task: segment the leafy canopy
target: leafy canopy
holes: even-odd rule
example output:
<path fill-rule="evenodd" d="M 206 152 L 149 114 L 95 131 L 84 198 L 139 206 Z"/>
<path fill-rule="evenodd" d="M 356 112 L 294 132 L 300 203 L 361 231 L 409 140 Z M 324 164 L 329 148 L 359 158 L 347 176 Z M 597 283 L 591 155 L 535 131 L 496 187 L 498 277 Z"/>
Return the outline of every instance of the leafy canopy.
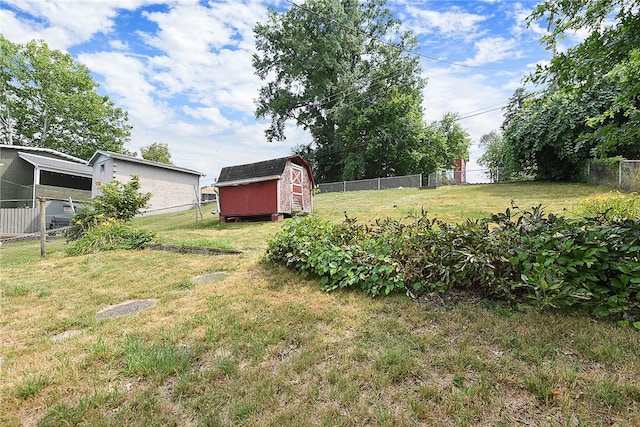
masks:
<path fill-rule="evenodd" d="M 75 62 L 70 55 L 49 48 L 43 41 L 33 41 L 23 45 L 13 43 L 0 34 L 0 139 L 3 143 L 54 149 L 87 160 L 99 149 L 122 153 L 122 147 L 130 138 L 131 130 L 126 112 L 117 107 L 107 96 L 101 96 L 96 92 L 97 84 L 93 81 L 88 68 Z"/>
<path fill-rule="evenodd" d="M 141 155 L 143 159 L 163 163 L 168 164 L 172 164 L 171 159 L 171 154 L 168 147 L 168 144 L 164 143 L 153 143 L 148 146 L 145 146 L 140 149 Z"/>
<path fill-rule="evenodd" d="M 256 53 L 253 57 L 255 72 L 265 83 L 258 94 L 256 114 L 258 118 L 272 118 L 266 133 L 268 141 L 285 140 L 285 124 L 290 121 L 310 132 L 313 142 L 297 149 L 312 164 L 317 181 L 366 178 L 414 172 L 423 161 L 424 153 L 428 153 L 421 108 L 423 87 L 427 83 L 422 77 L 417 58 L 408 53 L 417 45 L 414 35 L 400 31 L 400 23 L 385 6 L 385 0 L 362 2 L 354 0 L 309 0 L 282 13 L 270 11 L 267 23 L 255 25 Z"/>
<path fill-rule="evenodd" d="M 636 0 L 550 0 L 540 3 L 528 18 L 528 24 L 546 19 L 550 32 L 541 39 L 555 53 L 549 65 L 539 67 L 529 79 L 533 83 L 545 85 L 543 89 L 533 94 L 518 92 L 511 99 L 503 127 L 506 144 L 512 155 L 516 170 L 534 172 L 539 179 L 560 180 L 579 180 L 583 162 L 596 157 L 620 156 L 631 158 L 640 157 L 640 84 L 637 77 L 640 71 L 640 14 Z M 563 52 L 555 52 L 556 40 L 573 31 L 585 31 L 589 34 L 583 42 Z"/>

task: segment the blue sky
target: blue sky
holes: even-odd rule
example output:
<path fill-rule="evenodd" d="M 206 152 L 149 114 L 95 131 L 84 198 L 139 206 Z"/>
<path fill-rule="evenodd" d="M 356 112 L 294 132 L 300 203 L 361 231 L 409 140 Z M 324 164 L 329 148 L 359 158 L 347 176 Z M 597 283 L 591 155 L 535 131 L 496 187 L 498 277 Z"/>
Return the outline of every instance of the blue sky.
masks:
<path fill-rule="evenodd" d="M 125 148 L 133 151 L 155 142 L 168 144 L 174 164 L 206 173 L 203 184 L 213 183 L 222 167 L 288 155 L 292 147 L 311 140 L 305 132 L 291 124 L 284 142 L 267 142 L 263 132 L 268 123 L 254 119 L 255 100 L 261 83 L 251 67 L 251 55 L 254 50 L 253 27 L 258 22 L 264 22 L 268 8 L 280 10 L 291 7 L 291 2 L 278 0 L 170 0 L 0 0 L 0 32 L 11 41 L 21 43 L 40 38 L 52 48 L 67 52 L 91 69 L 101 94 L 106 94 L 119 106 L 128 112 L 133 129 L 131 141 Z M 538 41 L 547 30 L 543 22 L 526 28 L 525 19 L 537 2 L 500 0 L 446 1 L 389 0 L 387 4 L 406 29 L 412 30 L 419 38 L 418 54 L 428 83 L 424 91 L 424 118 L 431 123 L 450 110 L 468 118 L 459 121 L 474 139 L 470 169 L 481 152 L 477 144 L 482 135 L 499 127 L 502 120 L 501 106 L 505 105 L 525 74 L 550 59 L 550 54 Z M 581 36 L 577 34 L 564 40 L 563 44 L 575 44 Z"/>

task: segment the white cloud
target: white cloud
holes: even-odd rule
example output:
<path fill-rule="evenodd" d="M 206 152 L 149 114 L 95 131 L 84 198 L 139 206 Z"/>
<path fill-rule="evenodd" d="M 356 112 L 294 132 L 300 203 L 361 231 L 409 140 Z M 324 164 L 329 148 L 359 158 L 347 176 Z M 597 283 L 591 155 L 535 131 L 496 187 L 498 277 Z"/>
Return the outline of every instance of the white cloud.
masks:
<path fill-rule="evenodd" d="M 516 57 L 521 55 L 521 53 L 514 49 L 517 45 L 516 41 L 512 39 L 506 39 L 502 37 L 488 37 L 474 43 L 476 53 L 474 57 L 464 62 L 464 65 L 477 66 L 499 61 L 503 59 Z"/>
<path fill-rule="evenodd" d="M 44 39 L 52 49 L 66 50 L 72 46 L 87 41 L 97 33 L 108 33 L 112 31 L 113 21 L 116 17 L 119 9 L 135 9 L 146 3 L 150 3 L 153 0 L 120 0 L 98 1 L 38 0 L 4 0 L 14 8 L 23 12 L 34 19 L 19 18 L 13 13 L 9 13 L 5 10 L 0 20 L 3 24 L 3 34 L 12 41 L 23 43 L 32 39 Z"/>
<path fill-rule="evenodd" d="M 155 99 L 154 95 L 155 87 L 147 81 L 145 64 L 138 58 L 123 53 L 113 52 L 102 52 L 91 54 L 80 54 L 78 60 L 89 67 L 93 72 L 102 75 L 104 79 L 103 88 L 116 103 L 129 112 L 130 119 L 134 124 L 138 123 L 145 127 L 160 127 L 171 121 L 172 113 L 170 108 L 165 104 Z"/>
<path fill-rule="evenodd" d="M 106 94 L 128 113 L 133 129 L 131 144 L 125 148 L 135 151 L 154 142 L 168 143 L 174 164 L 205 172 L 210 183 L 222 167 L 287 155 L 295 145 L 311 141 L 308 133 L 288 123 L 286 141 L 269 143 L 263 135 L 268 123 L 254 119 L 254 101 L 262 84 L 254 73 L 250 56 L 254 49 L 253 28 L 257 22 L 264 21 L 268 3 L 291 8 L 289 3 L 278 0 L 221 0 L 211 1 L 189 0 L 4 0 L 3 4 L 24 12 L 18 15 L 0 5 L 0 19 L 3 35 L 13 41 L 23 43 L 32 39 L 45 39 L 51 48 L 84 52 L 76 58 L 88 66 L 101 84 L 100 92 Z M 464 113 L 483 111 L 507 102 L 520 71 L 539 60 L 544 52 L 537 43 L 543 27 L 508 32 L 512 21 L 521 27 L 525 6 L 496 0 L 470 1 L 465 6 L 448 7 L 439 2 L 423 2 L 391 0 L 389 6 L 394 8 L 404 25 L 420 36 L 420 49 L 423 54 L 450 59 L 475 66 L 446 68 L 423 57 L 425 74 L 430 79 L 425 91 L 426 120 L 432 121 L 449 111 Z M 503 119 L 500 110 L 461 120 L 475 142 L 486 132 L 498 128 Z M 501 68 L 507 58 L 518 60 L 518 66 L 491 70 L 484 64 L 502 60 Z M 506 9 L 511 10 L 506 28 L 492 28 L 495 18 Z M 489 14 L 484 13 L 492 2 L 497 3 Z"/>
<path fill-rule="evenodd" d="M 479 24 L 487 19 L 487 16 L 466 12 L 456 6 L 445 12 L 425 9 L 409 5 L 405 12 L 409 18 L 408 25 L 417 35 L 428 34 L 438 32 L 447 37 L 460 38 L 464 38 L 477 35 Z"/>
<path fill-rule="evenodd" d="M 210 107 L 206 108 L 193 108 L 188 106 L 184 106 L 183 111 L 188 115 L 197 119 L 202 119 L 206 120 L 216 127 L 220 129 L 227 129 L 231 127 L 232 123 L 233 122 L 224 117 L 219 108 Z"/>
<path fill-rule="evenodd" d="M 500 107 L 507 104 L 509 98 L 513 92 L 507 88 L 497 87 L 493 84 L 488 77 L 478 73 L 471 74 L 466 72 L 457 73 L 448 68 L 427 68 L 426 72 L 430 77 L 430 81 L 424 91 L 424 101 L 425 117 L 428 122 L 438 120 L 447 112 L 459 113 L 461 117 L 472 116 L 460 121 L 461 125 L 468 131 L 474 143 L 470 167 L 474 167 L 477 157 L 482 153 L 478 146 L 479 139 L 486 133 L 498 129 L 503 119 Z"/>
<path fill-rule="evenodd" d="M 127 50 L 129 49 L 129 45 L 125 41 L 119 40 L 113 40 L 109 42 L 109 46 L 114 49 L 117 50 Z"/>

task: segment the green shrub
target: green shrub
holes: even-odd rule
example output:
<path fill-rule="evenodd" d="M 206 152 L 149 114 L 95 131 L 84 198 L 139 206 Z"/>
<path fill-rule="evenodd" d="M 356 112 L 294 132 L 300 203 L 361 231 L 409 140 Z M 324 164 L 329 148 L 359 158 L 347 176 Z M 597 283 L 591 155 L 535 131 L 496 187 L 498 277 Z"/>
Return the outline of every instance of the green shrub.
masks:
<path fill-rule="evenodd" d="M 609 219 L 605 217 L 570 219 L 552 214 L 546 215 L 540 206 L 527 211 L 509 209 L 486 219 L 457 224 L 448 224 L 428 217 L 424 214 L 408 223 L 389 219 L 381 220 L 363 227 L 351 218 L 338 226 L 312 217 L 296 218 L 270 239 L 264 260 L 293 268 L 304 274 L 314 274 L 318 276 L 324 289 L 329 291 L 338 288 L 360 288 L 373 295 L 386 294 L 404 289 L 413 297 L 425 292 L 442 292 L 455 288 L 466 288 L 480 291 L 488 297 L 507 301 L 516 305 L 544 308 L 578 307 L 589 310 L 596 317 L 618 319 L 640 328 L 640 230 L 640 219 Z"/>
<path fill-rule="evenodd" d="M 138 175 L 132 175 L 131 180 L 124 184 L 116 180 L 110 182 L 105 184 L 98 183 L 98 188 L 101 193 L 92 199 L 92 204 L 94 209 L 97 214 L 102 214 L 106 217 L 126 222 L 131 220 L 145 208 L 147 207 L 152 194 L 139 192 L 140 187 Z"/>
<path fill-rule="evenodd" d="M 576 213 L 579 215 L 590 218 L 602 217 L 606 220 L 612 220 L 640 218 L 640 196 L 636 193 L 626 194 L 617 192 L 612 193 L 608 196 L 597 196 L 584 199 L 579 202 Z"/>
<path fill-rule="evenodd" d="M 113 220 L 125 223 L 129 221 L 146 208 L 151 197 L 151 193 L 140 193 L 139 176 L 133 174 L 131 180 L 123 185 L 117 179 L 105 184 L 97 183 L 100 193 L 72 216 L 71 226 L 65 232 L 65 237 L 70 241 L 80 239 L 92 228 L 99 225 L 103 225 Z"/>
<path fill-rule="evenodd" d="M 137 230 L 127 225 L 112 219 L 95 226 L 90 227 L 88 231 L 79 239 L 75 240 L 66 252 L 71 255 L 78 255 L 118 249 L 137 249 L 142 248 L 148 243 L 152 241 L 154 236 L 153 233 L 141 230 Z"/>
<path fill-rule="evenodd" d="M 337 225 L 319 220 L 310 216 L 300 216 L 295 218 L 269 240 L 265 261 L 283 264 L 300 272 L 304 275 L 313 274 L 319 276 L 323 289 L 328 291 L 340 288 L 360 288 L 373 295 L 389 294 L 404 287 L 404 280 L 400 265 L 390 257 L 389 252 L 380 242 L 367 237 L 365 230 L 354 221 L 347 219 L 343 224 Z"/>

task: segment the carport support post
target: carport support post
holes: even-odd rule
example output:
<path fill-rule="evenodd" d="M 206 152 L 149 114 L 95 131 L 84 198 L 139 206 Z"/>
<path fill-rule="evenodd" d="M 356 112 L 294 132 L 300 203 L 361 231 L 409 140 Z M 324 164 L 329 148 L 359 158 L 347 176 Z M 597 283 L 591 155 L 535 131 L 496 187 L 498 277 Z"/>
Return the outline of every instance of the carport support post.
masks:
<path fill-rule="evenodd" d="M 46 255 L 46 220 L 45 203 L 46 199 L 43 197 L 39 197 L 40 219 L 40 230 L 41 234 L 40 239 L 40 246 L 41 258 L 44 258 Z"/>

